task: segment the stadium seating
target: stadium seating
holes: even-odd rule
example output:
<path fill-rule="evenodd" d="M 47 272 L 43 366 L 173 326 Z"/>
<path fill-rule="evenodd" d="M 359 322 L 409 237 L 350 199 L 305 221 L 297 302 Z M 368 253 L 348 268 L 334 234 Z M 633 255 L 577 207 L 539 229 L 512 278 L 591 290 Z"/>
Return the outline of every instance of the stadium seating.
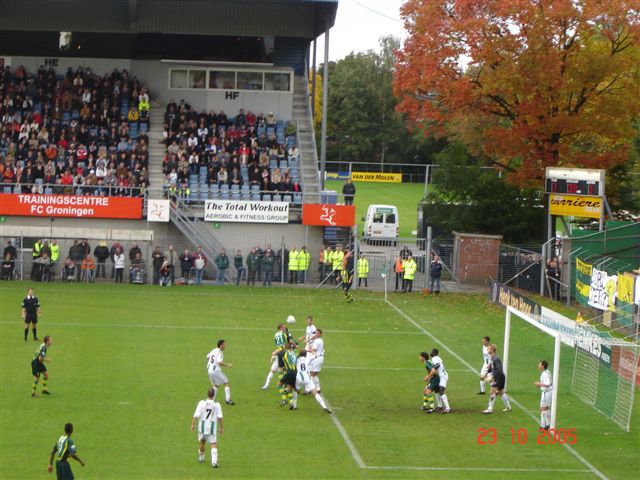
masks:
<path fill-rule="evenodd" d="M 107 77 L 108 87 L 103 87 L 103 78 L 82 67 L 62 73 L 42 67 L 36 72 L 27 72 L 20 66 L 15 69 L 7 68 L 0 70 L 0 98 L 11 92 L 17 92 L 12 105 L 8 102 L 0 102 L 0 131 L 9 133 L 0 142 L 0 161 L 3 173 L 3 193 L 22 192 L 91 195 L 105 194 L 138 196 L 148 187 L 148 158 L 136 162 L 133 158 L 147 143 L 148 121 L 128 121 L 127 116 L 130 106 L 138 107 L 138 93 L 143 86 L 125 70 L 115 70 Z M 98 104 L 98 98 L 92 98 L 92 103 L 82 104 L 82 85 L 74 85 L 73 78 L 82 77 L 85 86 L 91 85 L 102 88 L 102 102 Z M 34 91 L 42 89 L 33 105 L 18 92 Z M 66 169 L 74 179 L 75 188 L 66 188 L 61 179 Z M 123 141 L 126 146 L 124 157 L 120 157 L 118 146 Z M 122 160 L 126 171 L 117 173 L 116 169 Z M 118 186 L 116 180 L 123 173 L 124 179 Z M 50 173 L 42 174 L 50 162 Z M 123 95 L 125 84 L 130 93 Z M 93 116 L 86 112 L 99 112 Z"/>
<path fill-rule="evenodd" d="M 197 158 L 198 166 L 187 174 L 189 189 L 200 194 L 191 196 L 191 201 L 210 199 L 224 199 L 265 201 L 282 200 L 284 194 L 291 201 L 296 199 L 294 193 L 301 197 L 301 192 L 293 192 L 295 182 L 301 183 L 299 157 L 287 154 L 295 145 L 295 135 L 287 134 L 288 122 L 281 119 L 274 125 L 267 126 L 264 115 L 258 115 L 254 124 L 243 123 L 234 116 L 223 117 L 214 113 L 198 113 L 203 110 L 184 104 L 171 103 L 166 107 L 165 116 L 167 153 L 163 165 L 163 171 L 167 178 L 166 185 L 182 183 L 187 178 L 177 179 L 173 170 L 180 171 L 182 166 L 189 164 L 190 159 Z M 282 171 L 282 180 L 276 184 L 268 183 L 268 188 L 264 188 L 263 178 L 272 179 L 272 171 L 278 168 Z M 227 175 L 226 180 L 217 177 L 222 166 L 226 167 Z M 165 188 L 166 195 L 179 189 Z M 260 174 L 259 178 L 254 176 L 256 167 Z M 139 131 L 143 132 L 145 127 L 141 125 Z M 239 178 L 234 180 L 233 176 L 239 174 Z M 190 134 L 197 131 L 195 137 Z"/>

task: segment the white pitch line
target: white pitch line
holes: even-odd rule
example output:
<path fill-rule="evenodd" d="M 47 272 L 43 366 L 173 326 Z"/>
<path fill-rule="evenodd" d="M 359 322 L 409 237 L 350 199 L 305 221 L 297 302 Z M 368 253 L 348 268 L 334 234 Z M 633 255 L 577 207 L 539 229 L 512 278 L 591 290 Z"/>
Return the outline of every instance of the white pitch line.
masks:
<path fill-rule="evenodd" d="M 358 467 L 362 469 L 367 468 L 359 453 L 353 443 L 350 439 L 346 431 L 336 415 L 334 409 L 334 413 L 330 415 L 333 422 L 341 436 L 344 442 L 347 446 L 350 451 L 352 457 L 358 466 Z M 325 402 L 329 409 L 333 410 L 325 396 Z"/>
<path fill-rule="evenodd" d="M 476 369 L 445 344 L 438 339 L 400 309 L 388 300 L 384 301 L 400 315 L 434 341 L 440 345 L 455 358 L 469 369 L 475 373 Z M 568 444 L 562 444 L 565 449 L 566 449 L 592 473 L 602 480 L 608 480 L 608 478 Z M 510 400 L 523 411 L 529 415 L 534 421 L 537 421 L 537 417 L 531 412 L 513 398 L 513 396 L 509 395 Z"/>
<path fill-rule="evenodd" d="M 424 371 L 424 369 L 416 368 L 406 368 L 384 367 L 372 367 L 350 366 L 338 366 L 324 365 L 323 368 L 326 369 L 358 370 L 375 371 L 404 371 L 419 372 Z M 463 372 L 467 373 L 469 371 L 466 369 L 447 369 L 448 371 L 459 372 Z"/>
<path fill-rule="evenodd" d="M 77 323 L 55 322 L 47 322 L 47 326 L 70 327 L 76 328 L 81 327 L 106 328 L 168 329 L 197 330 L 236 331 L 266 331 L 273 332 L 274 328 L 259 327 L 212 326 L 194 325 L 144 324 L 126 324 L 104 323 Z M 326 333 L 349 334 L 365 334 L 388 335 L 422 335 L 418 332 L 388 331 L 370 330 L 343 330 L 323 329 Z M 0 325 L 15 325 L 15 322 L 5 321 L 1 321 Z"/>
<path fill-rule="evenodd" d="M 546 473 L 587 473 L 591 471 L 588 469 L 575 469 L 529 468 L 493 468 L 479 467 L 475 468 L 471 467 L 467 468 L 463 467 L 442 467 L 400 466 L 372 466 L 366 465 L 364 469 L 381 470 L 407 470 L 430 471 L 453 471 L 486 472 L 516 472 L 523 473 L 527 472 Z"/>

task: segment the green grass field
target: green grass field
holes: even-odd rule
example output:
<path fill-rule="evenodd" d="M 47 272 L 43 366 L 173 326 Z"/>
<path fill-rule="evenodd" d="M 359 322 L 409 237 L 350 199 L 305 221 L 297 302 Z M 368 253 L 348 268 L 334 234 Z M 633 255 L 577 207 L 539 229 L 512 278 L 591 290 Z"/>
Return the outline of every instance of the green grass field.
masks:
<path fill-rule="evenodd" d="M 532 478 L 573 479 L 595 478 L 634 479 L 640 467 L 637 396 L 630 434 L 623 431 L 568 393 L 573 355 L 564 347 L 560 392 L 559 427 L 576 429 L 578 443 L 573 447 L 537 444 L 538 393 L 532 383 L 540 377 L 536 367 L 540 358 L 552 358 L 553 341 L 527 325 L 514 324 L 508 389 L 515 400 L 513 412 L 503 414 L 499 400 L 494 416 L 481 415 L 488 398 L 476 395 L 479 380 L 470 367 L 481 367 L 479 338 L 489 333 L 501 350 L 505 312 L 486 301 L 485 296 L 442 295 L 438 297 L 390 295 L 388 303 L 379 295 L 357 290 L 355 303 L 347 305 L 337 291 L 284 288 L 161 287 L 102 284 L 35 284 L 42 307 L 39 335 L 51 334 L 49 396 L 30 397 L 32 379 L 29 365 L 37 344 L 23 341 L 19 305 L 29 283 L 0 283 L 0 453 L 0 479 L 45 479 L 48 455 L 65 422 L 74 422 L 78 454 L 87 465 L 71 464 L 77 479 L 172 479 L 239 478 L 382 479 L 476 479 L 489 474 L 494 479 Z M 303 335 L 305 314 L 314 314 L 317 325 L 325 330 L 326 360 L 321 376 L 323 393 L 336 415 L 326 415 L 311 398 L 301 397 L 297 412 L 280 408 L 276 389 L 260 390 L 268 369 L 275 328 L 290 313 L 299 320 L 292 330 L 296 337 Z M 209 463 L 198 464 L 196 435 L 188 430 L 196 403 L 205 397 L 209 382 L 205 369 L 205 356 L 221 337 L 228 341 L 225 360 L 234 366 L 226 370 L 237 406 L 223 406 L 226 432 L 219 439 L 220 469 L 213 472 Z M 450 376 L 448 392 L 453 412 L 450 416 L 420 412 L 423 370 L 417 353 L 438 346 Z M 495 427 L 499 438 L 494 445 L 478 445 L 478 428 Z M 511 428 L 528 430 L 528 443 L 511 445 Z"/>
<path fill-rule="evenodd" d="M 356 216 L 358 223 L 358 231 L 362 233 L 364 223 L 361 219 L 366 215 L 368 204 L 388 204 L 397 206 L 400 219 L 400 229 L 399 236 L 403 238 L 410 238 L 414 236 L 411 232 L 417 229 L 417 205 L 424 195 L 424 184 L 412 183 L 385 183 L 363 182 L 354 182 L 356 186 L 356 194 L 354 203 L 356 207 Z M 342 202 L 342 188 L 345 181 L 329 180 L 325 182 L 325 190 L 336 190 L 339 194 L 339 201 Z"/>

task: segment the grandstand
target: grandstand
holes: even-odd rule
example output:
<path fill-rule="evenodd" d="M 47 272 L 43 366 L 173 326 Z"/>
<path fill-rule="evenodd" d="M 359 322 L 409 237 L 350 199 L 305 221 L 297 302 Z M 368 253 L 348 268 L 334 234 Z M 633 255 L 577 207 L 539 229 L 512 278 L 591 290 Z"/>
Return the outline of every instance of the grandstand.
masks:
<path fill-rule="evenodd" d="M 247 250 L 257 242 L 281 245 L 283 240 L 318 251 L 323 238 L 322 227 L 300 226 L 302 204 L 320 201 L 320 183 L 308 83 L 312 42 L 333 25 L 338 1 L 274 1 L 236 2 L 204 0 L 172 2 L 149 0 L 59 0 L 47 2 L 27 1 L 4 5 L 0 20 L 1 112 L 0 161 L 2 165 L 4 237 L 19 238 L 26 247 L 39 238 L 57 238 L 68 243 L 74 238 L 117 239 L 191 248 L 200 244 L 211 259 L 220 248 Z M 266 223 L 228 223 L 214 232 L 204 220 L 205 200 L 279 201 L 288 205 L 289 224 L 285 226 Z M 64 214 L 64 209 L 26 207 L 17 194 L 55 196 L 60 195 L 122 198 L 119 204 L 81 216 L 82 221 Z M 171 199 L 169 224 L 146 221 L 148 200 Z"/>

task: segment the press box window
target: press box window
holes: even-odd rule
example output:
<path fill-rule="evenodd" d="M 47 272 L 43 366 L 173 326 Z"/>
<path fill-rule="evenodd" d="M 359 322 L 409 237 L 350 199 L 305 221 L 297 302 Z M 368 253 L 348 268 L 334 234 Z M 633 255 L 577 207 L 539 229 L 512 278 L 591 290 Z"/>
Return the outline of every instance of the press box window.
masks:
<path fill-rule="evenodd" d="M 278 91 L 290 91 L 290 75 L 286 73 L 265 73 L 265 90 Z"/>
<path fill-rule="evenodd" d="M 209 88 L 214 89 L 223 89 L 232 90 L 236 88 L 235 83 L 235 72 L 231 71 L 221 71 L 211 70 L 209 73 Z"/>
<path fill-rule="evenodd" d="M 170 77 L 170 88 L 181 89 L 188 88 L 187 70 L 171 70 Z"/>
<path fill-rule="evenodd" d="M 189 70 L 189 82 L 190 88 L 197 89 L 204 89 L 206 86 L 206 70 Z"/>
<path fill-rule="evenodd" d="M 241 72 L 237 72 L 237 81 L 238 89 L 243 90 L 263 90 L 263 74 L 259 72 L 243 72 L 239 71 Z"/>

